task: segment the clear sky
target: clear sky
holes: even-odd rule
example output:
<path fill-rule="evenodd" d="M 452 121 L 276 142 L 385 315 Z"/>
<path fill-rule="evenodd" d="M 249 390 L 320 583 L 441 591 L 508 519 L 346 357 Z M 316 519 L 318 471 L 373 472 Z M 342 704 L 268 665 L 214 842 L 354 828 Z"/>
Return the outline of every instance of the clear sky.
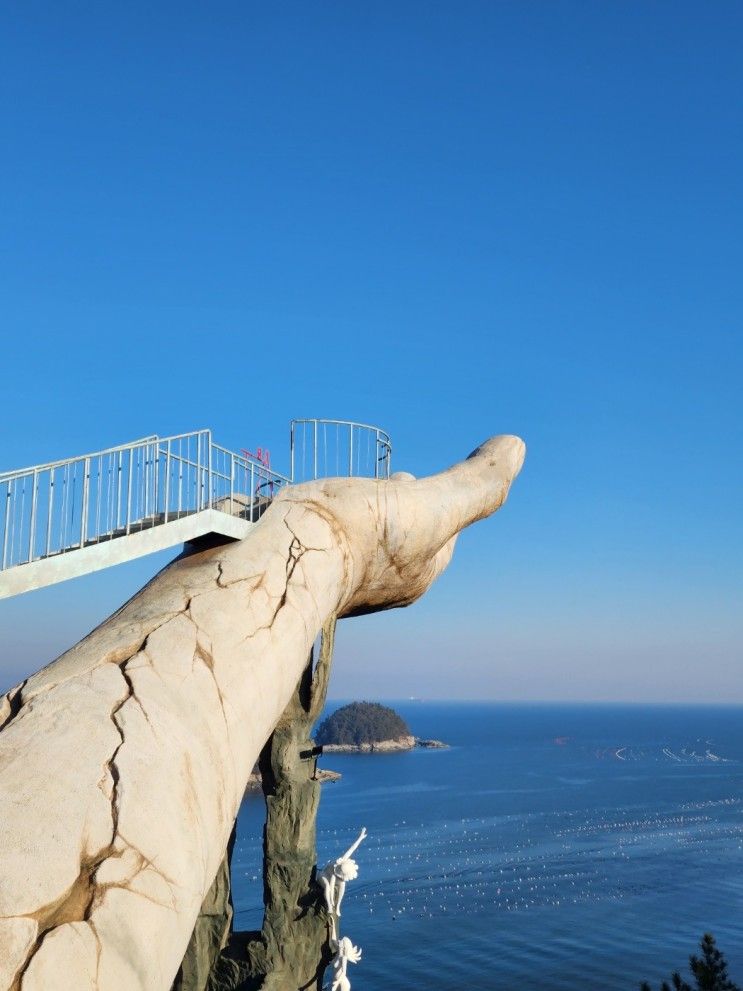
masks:
<path fill-rule="evenodd" d="M 335 696 L 743 701 L 742 514 L 743 123 L 743 8 L 738 2 L 483 2 L 51 4 L 4 4 L 0 42 L 1 124 L 0 191 L 3 430 L 0 435 L 0 469 L 16 468 L 141 437 L 209 426 L 226 446 L 270 446 L 276 468 L 288 468 L 288 420 L 293 416 L 330 416 L 379 423 L 393 435 L 395 468 L 423 474 L 446 467 L 492 433 L 517 432 L 528 444 L 527 462 L 504 511 L 464 534 L 452 565 L 424 601 L 409 609 L 342 623 L 332 692 Z M 169 557 L 161 555 L 0 604 L 1 688 L 9 686 L 66 648 L 124 600 Z"/>

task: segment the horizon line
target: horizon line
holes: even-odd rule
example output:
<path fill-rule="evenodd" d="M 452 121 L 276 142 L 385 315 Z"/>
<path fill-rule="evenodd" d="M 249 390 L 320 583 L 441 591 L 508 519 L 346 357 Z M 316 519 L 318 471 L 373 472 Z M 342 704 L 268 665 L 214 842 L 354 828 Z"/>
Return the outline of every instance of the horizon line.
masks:
<path fill-rule="evenodd" d="M 484 704 L 521 705 L 608 705 L 687 707 L 698 707 L 705 706 L 725 708 L 743 708 L 743 699 L 735 701 L 723 700 L 644 700 L 612 699 L 525 699 L 479 698 L 420 696 L 378 696 L 361 698 L 349 696 L 334 696 L 326 698 L 326 702 L 345 702 L 356 701 L 441 703 Z"/>

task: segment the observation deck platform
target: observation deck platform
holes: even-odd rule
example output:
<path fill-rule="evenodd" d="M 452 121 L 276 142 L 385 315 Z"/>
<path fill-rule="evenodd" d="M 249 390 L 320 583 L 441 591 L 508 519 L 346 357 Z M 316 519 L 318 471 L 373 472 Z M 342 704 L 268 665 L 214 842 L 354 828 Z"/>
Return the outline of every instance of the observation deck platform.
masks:
<path fill-rule="evenodd" d="M 0 599 L 70 579 L 172 547 L 208 539 L 220 542 L 246 538 L 280 488 L 302 481 L 333 476 L 390 477 L 391 443 L 387 432 L 375 426 L 339 420 L 291 420 L 289 476 L 273 470 L 267 460 L 249 452 L 236 453 L 214 443 L 210 429 L 163 438 L 153 436 L 98 452 L 0 474 Z"/>

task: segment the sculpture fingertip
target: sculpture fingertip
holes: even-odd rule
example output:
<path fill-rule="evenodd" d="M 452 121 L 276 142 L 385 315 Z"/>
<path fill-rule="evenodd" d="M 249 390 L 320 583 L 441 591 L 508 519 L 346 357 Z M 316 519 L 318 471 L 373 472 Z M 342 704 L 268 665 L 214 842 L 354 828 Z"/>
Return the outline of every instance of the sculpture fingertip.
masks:
<path fill-rule="evenodd" d="M 489 438 L 468 455 L 467 460 L 483 457 L 494 459 L 506 458 L 511 461 L 514 469 L 514 475 L 520 471 L 524 463 L 526 451 L 526 443 L 516 435 L 503 434 Z"/>

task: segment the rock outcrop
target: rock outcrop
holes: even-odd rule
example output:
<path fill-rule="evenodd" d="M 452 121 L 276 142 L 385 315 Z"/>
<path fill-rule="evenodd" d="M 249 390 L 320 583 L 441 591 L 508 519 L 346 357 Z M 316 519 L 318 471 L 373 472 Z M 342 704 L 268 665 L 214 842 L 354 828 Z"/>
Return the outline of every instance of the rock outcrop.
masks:
<path fill-rule="evenodd" d="M 487 442 L 460 465 L 421 481 L 402 475 L 389 480 L 331 479 L 291 487 L 278 495 L 247 539 L 180 557 L 81 642 L 0 700 L 0 991 L 170 991 L 208 897 L 218 878 L 251 769 L 297 690 L 315 637 L 330 617 L 346 617 L 409 604 L 421 596 L 450 560 L 458 531 L 500 508 L 522 463 L 525 447 L 517 437 L 499 437 Z M 218 938 L 213 926 L 204 938 L 208 944 Z"/>
<path fill-rule="evenodd" d="M 414 748 L 417 740 L 411 735 L 394 739 L 364 742 L 359 744 L 344 743 L 340 744 L 323 744 L 323 753 L 360 753 L 408 751 Z"/>
<path fill-rule="evenodd" d="M 411 735 L 395 739 L 366 742 L 359 744 L 325 744 L 322 752 L 333 753 L 390 753 L 413 750 L 417 747 L 425 749 L 445 749 L 449 746 L 441 741 L 429 739 L 422 739 Z"/>

